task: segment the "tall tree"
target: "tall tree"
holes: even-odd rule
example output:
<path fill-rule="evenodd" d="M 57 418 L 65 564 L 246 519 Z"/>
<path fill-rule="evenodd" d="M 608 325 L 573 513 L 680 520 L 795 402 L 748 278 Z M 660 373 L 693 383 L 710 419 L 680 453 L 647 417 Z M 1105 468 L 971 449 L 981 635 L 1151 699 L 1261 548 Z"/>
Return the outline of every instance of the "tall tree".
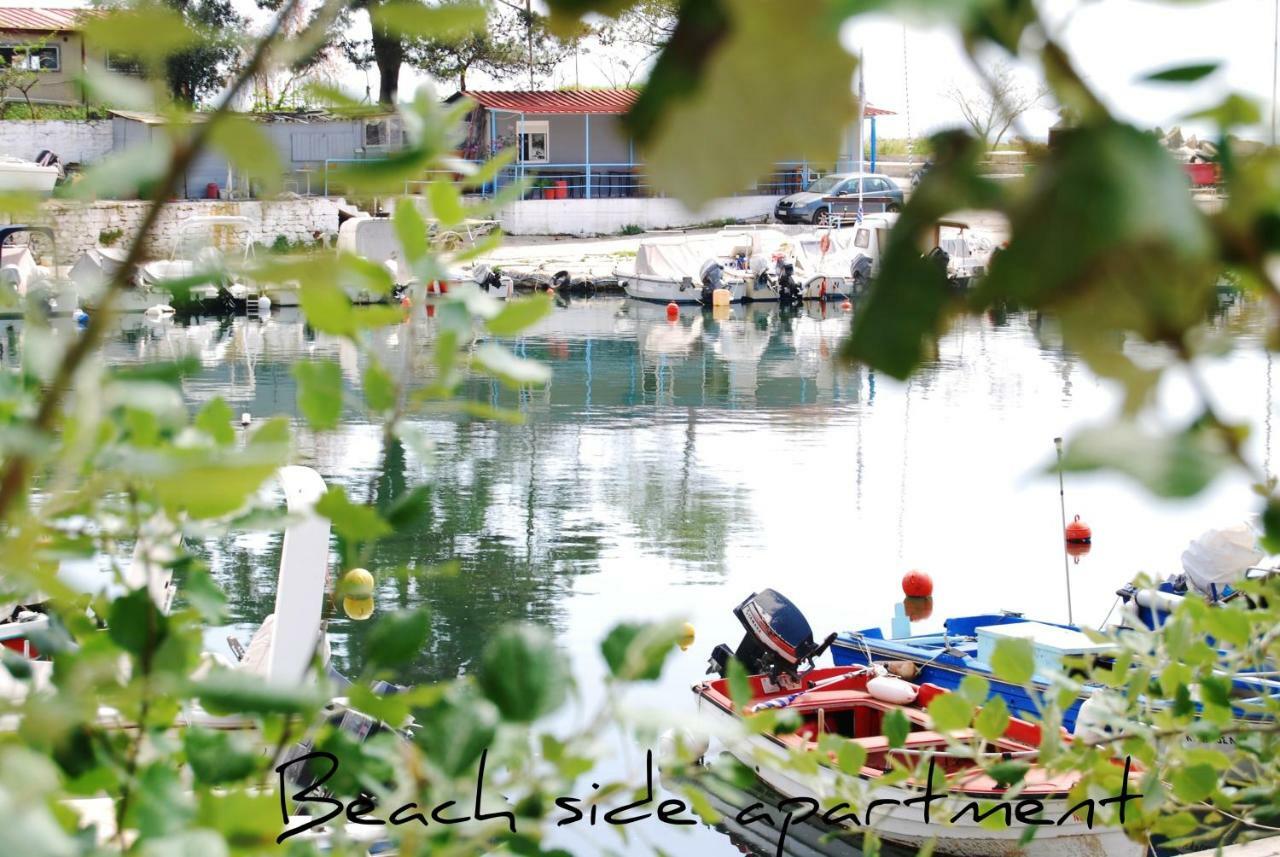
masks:
<path fill-rule="evenodd" d="M 509 79 L 529 69 L 528 41 L 529 23 L 523 9 L 495 0 L 487 0 L 484 4 L 487 24 L 483 31 L 429 39 L 420 39 L 410 42 L 408 54 L 411 63 L 441 81 L 455 81 L 460 89 L 467 89 L 469 72 L 478 71 L 498 80 Z M 549 74 L 563 56 L 565 48 L 550 36 L 540 20 L 534 19 L 533 24 L 534 49 L 532 70 L 538 74 Z M 470 5 L 467 0 L 447 0 L 439 5 Z"/>
<path fill-rule="evenodd" d="M 1011 66 L 1003 62 L 997 64 L 984 75 L 981 89 L 962 89 L 955 85 L 947 95 L 958 107 L 964 120 L 978 137 L 994 150 L 1008 131 L 1020 117 L 1040 103 L 1046 94 L 1044 88 L 1027 88 L 1019 82 Z"/>
<path fill-rule="evenodd" d="M 170 56 L 165 63 L 166 83 L 174 100 L 191 106 L 215 92 L 226 83 L 239 50 L 237 35 L 242 31 L 246 23 L 244 18 L 237 13 L 231 0 L 166 0 L 166 4 L 183 15 L 187 23 L 202 34 L 200 42 L 192 48 Z"/>

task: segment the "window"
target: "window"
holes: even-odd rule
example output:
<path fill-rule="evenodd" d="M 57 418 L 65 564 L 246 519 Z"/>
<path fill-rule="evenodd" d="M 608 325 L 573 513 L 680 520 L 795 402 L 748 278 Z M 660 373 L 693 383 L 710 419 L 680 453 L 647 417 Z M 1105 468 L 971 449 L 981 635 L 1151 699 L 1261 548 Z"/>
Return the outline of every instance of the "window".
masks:
<path fill-rule="evenodd" d="M 105 63 L 108 70 L 116 73 L 133 76 L 143 76 L 142 64 L 135 59 L 126 55 L 108 52 L 105 58 Z"/>
<path fill-rule="evenodd" d="M 859 228 L 856 233 L 854 243 L 857 248 L 865 249 L 869 246 L 870 240 L 870 230 L 865 228 Z"/>
<path fill-rule="evenodd" d="M 402 141 L 402 132 L 397 117 L 383 117 L 374 119 L 366 119 L 364 126 L 364 147 L 369 148 L 383 148 L 398 147 Z"/>
<path fill-rule="evenodd" d="M 0 45 L 0 61 L 7 66 L 13 66 L 36 71 L 60 71 L 60 48 L 56 46 L 22 45 L 11 45 Z"/>
<path fill-rule="evenodd" d="M 517 132 L 519 160 L 523 163 L 549 163 L 549 122 L 544 121 L 524 121 L 518 122 Z"/>

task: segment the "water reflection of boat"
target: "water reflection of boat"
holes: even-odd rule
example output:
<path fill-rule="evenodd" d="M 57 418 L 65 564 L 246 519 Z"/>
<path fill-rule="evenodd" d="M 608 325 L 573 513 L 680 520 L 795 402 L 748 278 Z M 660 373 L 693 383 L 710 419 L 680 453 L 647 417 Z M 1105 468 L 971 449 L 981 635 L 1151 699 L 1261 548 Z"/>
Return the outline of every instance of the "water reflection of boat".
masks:
<path fill-rule="evenodd" d="M 783 836 L 777 823 L 749 822 L 757 814 L 752 808 L 761 808 L 777 816 L 776 806 L 786 798 L 758 781 L 744 787 L 715 771 L 733 757 L 723 752 L 720 759 L 713 761 L 695 777 L 679 781 L 681 785 L 699 792 L 720 815 L 720 821 L 715 825 L 741 853 L 755 857 L 859 857 L 864 853 L 855 845 L 858 835 L 837 825 L 826 825 L 814 818 L 798 819 L 792 822 Z M 891 844 L 881 846 L 880 854 L 886 857 L 908 857 L 917 853 L 915 849 L 903 849 Z"/>

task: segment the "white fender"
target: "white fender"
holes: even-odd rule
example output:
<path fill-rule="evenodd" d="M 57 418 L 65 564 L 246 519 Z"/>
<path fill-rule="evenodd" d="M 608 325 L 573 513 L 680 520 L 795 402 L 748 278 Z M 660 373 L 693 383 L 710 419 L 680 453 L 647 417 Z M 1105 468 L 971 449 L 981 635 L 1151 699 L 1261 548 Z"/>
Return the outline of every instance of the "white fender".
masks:
<path fill-rule="evenodd" d="M 886 702 L 899 705 L 908 704 L 914 701 L 918 693 L 918 687 L 898 677 L 886 675 L 878 675 L 867 682 L 866 686 L 867 692 L 877 699 Z"/>

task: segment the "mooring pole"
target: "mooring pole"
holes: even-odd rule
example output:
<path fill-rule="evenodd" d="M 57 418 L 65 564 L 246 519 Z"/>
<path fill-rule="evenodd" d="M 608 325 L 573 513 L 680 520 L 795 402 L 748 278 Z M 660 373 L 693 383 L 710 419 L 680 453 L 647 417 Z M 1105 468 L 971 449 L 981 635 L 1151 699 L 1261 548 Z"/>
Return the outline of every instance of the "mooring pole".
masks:
<path fill-rule="evenodd" d="M 1065 488 L 1064 490 L 1062 437 L 1055 437 L 1054 441 L 1057 454 L 1060 489 L 1061 527 L 1060 533 L 1063 545 L 1064 567 L 1064 575 L 1066 586 L 1068 614 L 1068 623 L 1074 626 L 1070 577 L 1070 565 L 1066 537 Z"/>

